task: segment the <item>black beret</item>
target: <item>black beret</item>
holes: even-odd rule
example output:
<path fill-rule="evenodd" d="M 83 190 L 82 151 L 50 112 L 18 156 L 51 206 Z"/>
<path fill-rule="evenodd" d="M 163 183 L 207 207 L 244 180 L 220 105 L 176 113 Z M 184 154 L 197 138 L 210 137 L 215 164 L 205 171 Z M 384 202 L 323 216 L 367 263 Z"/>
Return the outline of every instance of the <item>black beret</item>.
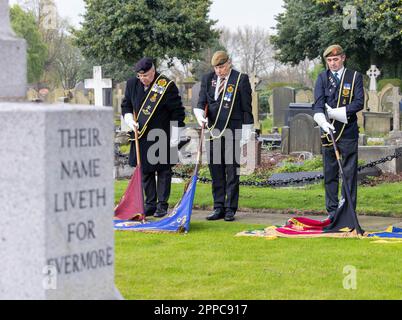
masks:
<path fill-rule="evenodd" d="M 144 73 L 151 69 L 153 65 L 153 61 L 152 58 L 146 57 L 144 57 L 137 62 L 135 66 L 135 72 L 140 73 Z"/>

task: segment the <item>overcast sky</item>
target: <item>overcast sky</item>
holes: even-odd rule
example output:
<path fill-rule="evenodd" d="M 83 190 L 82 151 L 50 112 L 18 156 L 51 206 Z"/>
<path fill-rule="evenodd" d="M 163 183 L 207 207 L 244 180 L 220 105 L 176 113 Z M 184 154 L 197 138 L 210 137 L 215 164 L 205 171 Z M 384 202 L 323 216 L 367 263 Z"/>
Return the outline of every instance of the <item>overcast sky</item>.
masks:
<path fill-rule="evenodd" d="M 275 26 L 274 16 L 283 11 L 283 1 L 281 0 L 274 1 L 258 0 L 214 0 L 211 7 L 210 18 L 218 21 L 217 25 L 226 27 L 230 29 L 235 29 L 239 26 L 247 25 L 255 27 L 260 27 L 268 29 Z M 82 19 L 80 15 L 84 14 L 85 10 L 84 0 L 55 0 L 59 13 L 63 17 L 68 17 L 70 22 L 77 27 Z M 11 4 L 18 2 L 24 2 L 21 0 L 10 0 Z"/>

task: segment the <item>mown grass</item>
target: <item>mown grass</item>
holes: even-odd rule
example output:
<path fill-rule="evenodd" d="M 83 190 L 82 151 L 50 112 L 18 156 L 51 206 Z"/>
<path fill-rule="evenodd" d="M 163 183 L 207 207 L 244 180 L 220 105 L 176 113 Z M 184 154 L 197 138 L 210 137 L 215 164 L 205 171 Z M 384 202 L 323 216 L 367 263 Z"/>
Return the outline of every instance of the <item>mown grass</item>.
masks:
<path fill-rule="evenodd" d="M 263 238 L 234 237 L 240 231 L 259 228 L 264 226 L 237 223 L 192 221 L 189 234 L 147 234 L 131 232 L 116 232 L 115 240 L 116 272 L 116 285 L 126 299 L 159 299 L 163 300 L 186 299 L 308 299 L 402 299 L 402 288 L 400 244 L 376 244 L 367 239 L 283 239 L 267 240 Z M 352 276 L 343 272 L 348 265 L 356 269 L 356 289 L 346 290 L 344 286 L 345 277 Z"/>
<path fill-rule="evenodd" d="M 264 210 L 286 210 L 290 209 L 301 210 L 321 211 L 325 209 L 325 204 L 324 189 L 322 183 L 310 186 L 298 188 L 276 188 L 240 187 L 240 193 L 239 206 L 241 209 Z M 358 191 L 358 203 L 357 210 L 358 214 L 402 217 L 402 183 L 384 183 L 373 187 L 367 186 L 359 186 Z M 212 200 L 211 185 L 198 183 L 194 203 L 194 207 L 202 209 L 212 209 Z M 183 192 L 184 184 L 172 184 L 172 189 L 171 196 L 169 201 L 171 206 L 178 202 L 181 197 Z M 115 185 L 115 202 L 118 202 L 127 186 L 128 181 L 117 181 Z"/>

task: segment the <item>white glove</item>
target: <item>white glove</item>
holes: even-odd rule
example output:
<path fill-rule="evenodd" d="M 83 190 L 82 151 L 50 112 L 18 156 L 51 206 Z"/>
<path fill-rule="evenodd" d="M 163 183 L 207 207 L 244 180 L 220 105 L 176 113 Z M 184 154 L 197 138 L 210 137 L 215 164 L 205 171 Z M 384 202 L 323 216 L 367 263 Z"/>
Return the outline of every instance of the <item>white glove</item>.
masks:
<path fill-rule="evenodd" d="M 132 113 L 126 113 L 124 116 L 124 120 L 127 125 L 131 131 L 134 131 L 136 126 L 138 128 L 139 126 L 137 122 L 135 121 Z"/>
<path fill-rule="evenodd" d="M 242 125 L 242 136 L 240 142 L 241 147 L 249 142 L 251 137 L 254 130 L 254 128 L 253 124 L 250 124 L 246 125 Z"/>
<path fill-rule="evenodd" d="M 170 147 L 173 148 L 177 147 L 179 145 L 180 139 L 181 134 L 184 128 L 182 127 L 178 127 L 172 126 L 170 140 Z"/>
<path fill-rule="evenodd" d="M 204 110 L 198 108 L 194 108 L 193 111 L 198 123 L 200 126 L 201 128 L 203 125 L 203 123 L 208 123 L 208 119 L 205 117 L 204 116 Z"/>
<path fill-rule="evenodd" d="M 330 119 L 334 119 L 341 122 L 346 124 L 348 123 L 346 111 L 346 107 L 336 108 L 332 108 L 327 104 L 325 104 L 328 115 L 328 116 Z"/>
<path fill-rule="evenodd" d="M 314 119 L 317 124 L 321 127 L 323 131 L 329 134 L 330 130 L 331 129 L 335 134 L 335 129 L 333 125 L 328 122 L 324 114 L 325 113 L 317 113 L 314 115 Z"/>

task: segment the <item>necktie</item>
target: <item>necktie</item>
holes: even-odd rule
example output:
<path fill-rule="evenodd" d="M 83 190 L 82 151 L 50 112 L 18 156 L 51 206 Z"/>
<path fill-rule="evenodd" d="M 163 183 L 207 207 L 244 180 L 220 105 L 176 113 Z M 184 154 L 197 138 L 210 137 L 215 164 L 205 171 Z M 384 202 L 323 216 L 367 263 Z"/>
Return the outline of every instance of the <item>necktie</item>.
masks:
<path fill-rule="evenodd" d="M 337 84 L 341 83 L 340 82 L 340 80 L 337 72 L 334 73 L 334 74 Z"/>
<path fill-rule="evenodd" d="M 225 85 L 225 78 L 220 78 L 220 82 L 218 92 L 218 96 L 220 96 L 224 89 Z"/>

